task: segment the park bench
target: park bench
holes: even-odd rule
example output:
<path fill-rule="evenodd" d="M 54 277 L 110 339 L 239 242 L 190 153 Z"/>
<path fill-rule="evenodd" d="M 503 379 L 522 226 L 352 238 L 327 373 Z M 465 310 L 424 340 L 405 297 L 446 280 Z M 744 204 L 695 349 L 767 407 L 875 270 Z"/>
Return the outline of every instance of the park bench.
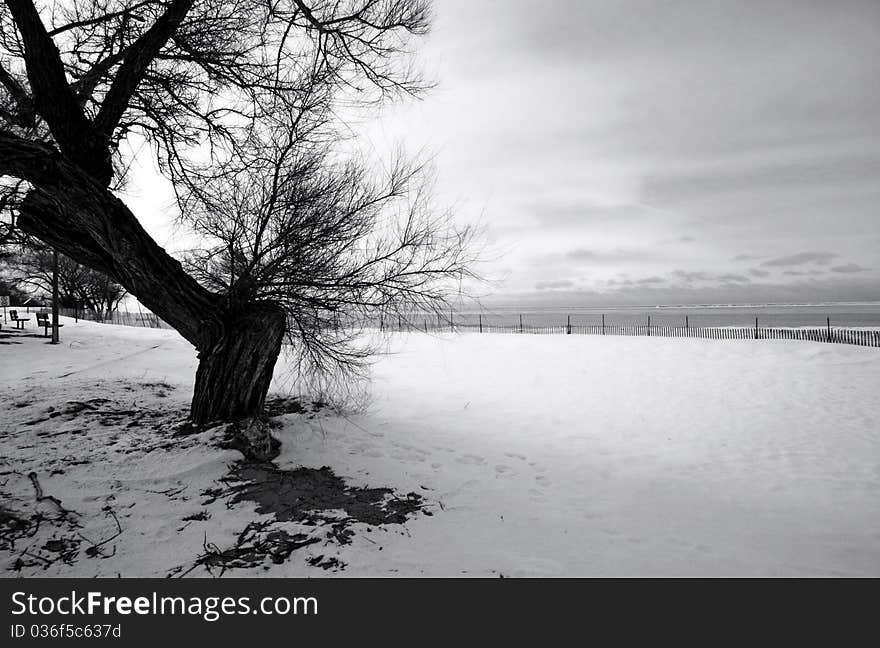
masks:
<path fill-rule="evenodd" d="M 52 327 L 52 323 L 49 317 L 49 313 L 36 313 L 37 321 L 37 325 L 44 327 L 44 337 L 48 337 L 49 333 L 49 329 Z M 58 323 L 59 328 L 63 326 L 63 324 Z"/>
<path fill-rule="evenodd" d="M 31 318 L 27 317 L 22 318 L 18 316 L 17 310 L 10 310 L 9 313 L 10 319 L 16 324 L 16 328 L 24 329 L 24 324 Z"/>

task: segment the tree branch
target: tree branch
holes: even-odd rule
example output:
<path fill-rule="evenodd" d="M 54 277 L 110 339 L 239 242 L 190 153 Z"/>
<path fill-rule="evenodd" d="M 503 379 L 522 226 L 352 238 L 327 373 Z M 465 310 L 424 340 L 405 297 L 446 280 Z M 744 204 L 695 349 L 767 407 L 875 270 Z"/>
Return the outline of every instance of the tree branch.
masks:
<path fill-rule="evenodd" d="M 46 30 L 34 5 L 30 0 L 5 0 L 21 36 L 24 47 L 26 68 L 33 94 L 34 105 L 37 111 L 46 121 L 60 149 L 106 186 L 112 177 L 112 168 L 106 142 L 97 136 L 68 84 L 60 53 Z"/>
<path fill-rule="evenodd" d="M 75 21 L 54 29 L 49 32 L 49 36 L 53 37 L 69 30 L 81 27 L 103 23 L 121 16 L 127 16 L 138 20 L 140 19 L 134 12 L 145 5 L 156 4 L 155 0 L 144 0 L 130 7 L 125 8 L 121 10 L 101 15 L 90 19 Z"/>
<path fill-rule="evenodd" d="M 3 66 L 0 61 L 0 83 L 7 91 L 15 104 L 16 110 L 4 115 L 10 122 L 23 128 L 34 128 L 36 121 L 36 117 L 32 99 L 30 95 L 14 76 L 13 77 Z"/>
<path fill-rule="evenodd" d="M 194 0 L 174 0 L 166 11 L 130 48 L 102 104 L 94 123 L 96 130 L 109 139 L 126 110 L 133 95 L 152 61 L 174 33 L 194 4 Z"/>

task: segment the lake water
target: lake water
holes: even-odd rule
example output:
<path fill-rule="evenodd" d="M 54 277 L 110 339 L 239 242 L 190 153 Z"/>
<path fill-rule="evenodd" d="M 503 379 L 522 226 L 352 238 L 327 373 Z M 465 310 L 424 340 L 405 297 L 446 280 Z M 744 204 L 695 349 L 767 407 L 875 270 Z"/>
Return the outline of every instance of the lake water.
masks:
<path fill-rule="evenodd" d="M 829 318 L 833 327 L 880 327 L 880 303 L 841 303 L 814 305 L 781 305 L 638 307 L 595 308 L 565 307 L 543 308 L 509 306 L 485 308 L 481 311 L 458 312 L 453 315 L 454 323 L 461 325 L 477 325 L 480 315 L 485 326 L 518 326 L 521 316 L 524 327 L 559 326 L 566 324 L 569 317 L 573 326 L 600 325 L 604 314 L 606 325 L 626 326 L 645 325 L 649 316 L 652 326 L 684 326 L 686 316 L 691 327 L 754 326 L 756 316 L 761 327 L 823 327 Z"/>

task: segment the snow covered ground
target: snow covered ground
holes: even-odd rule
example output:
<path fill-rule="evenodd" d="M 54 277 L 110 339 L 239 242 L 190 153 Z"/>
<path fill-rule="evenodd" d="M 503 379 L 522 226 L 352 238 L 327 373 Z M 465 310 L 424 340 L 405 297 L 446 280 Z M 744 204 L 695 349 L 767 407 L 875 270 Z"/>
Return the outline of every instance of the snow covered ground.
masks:
<path fill-rule="evenodd" d="M 187 435 L 182 427 L 196 363 L 194 350 L 174 332 L 65 321 L 60 347 L 3 327 L 0 336 L 0 538 L 0 573 L 5 576 L 123 576 L 208 575 L 211 563 L 203 558 L 237 545 L 251 522 L 265 523 L 259 534 L 283 528 L 302 543 L 286 558 L 224 573 L 235 576 L 499 576 L 880 576 L 880 349 L 790 341 L 718 341 L 630 337 L 406 334 L 392 337 L 391 352 L 375 363 L 369 408 L 359 413 L 287 413 L 277 418 L 283 454 L 275 462 L 281 469 L 327 466 L 353 486 L 389 487 L 402 496 L 411 492 L 422 496 L 422 508 L 401 524 L 352 523 L 350 543 L 336 542 L 327 521 L 283 519 L 255 502 L 229 495 L 230 469 L 240 455 L 213 445 L 216 430 Z M 283 363 L 276 372 L 277 385 L 285 384 Z"/>

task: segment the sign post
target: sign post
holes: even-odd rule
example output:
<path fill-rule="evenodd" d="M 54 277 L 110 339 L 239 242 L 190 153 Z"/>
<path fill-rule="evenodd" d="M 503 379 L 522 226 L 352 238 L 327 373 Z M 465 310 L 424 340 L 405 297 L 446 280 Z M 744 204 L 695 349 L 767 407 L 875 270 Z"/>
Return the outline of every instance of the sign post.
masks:
<path fill-rule="evenodd" d="M 0 295 L 0 304 L 3 308 L 3 313 L 4 323 L 8 322 L 7 321 L 7 313 L 6 311 L 8 306 L 10 306 L 10 295 Z"/>

